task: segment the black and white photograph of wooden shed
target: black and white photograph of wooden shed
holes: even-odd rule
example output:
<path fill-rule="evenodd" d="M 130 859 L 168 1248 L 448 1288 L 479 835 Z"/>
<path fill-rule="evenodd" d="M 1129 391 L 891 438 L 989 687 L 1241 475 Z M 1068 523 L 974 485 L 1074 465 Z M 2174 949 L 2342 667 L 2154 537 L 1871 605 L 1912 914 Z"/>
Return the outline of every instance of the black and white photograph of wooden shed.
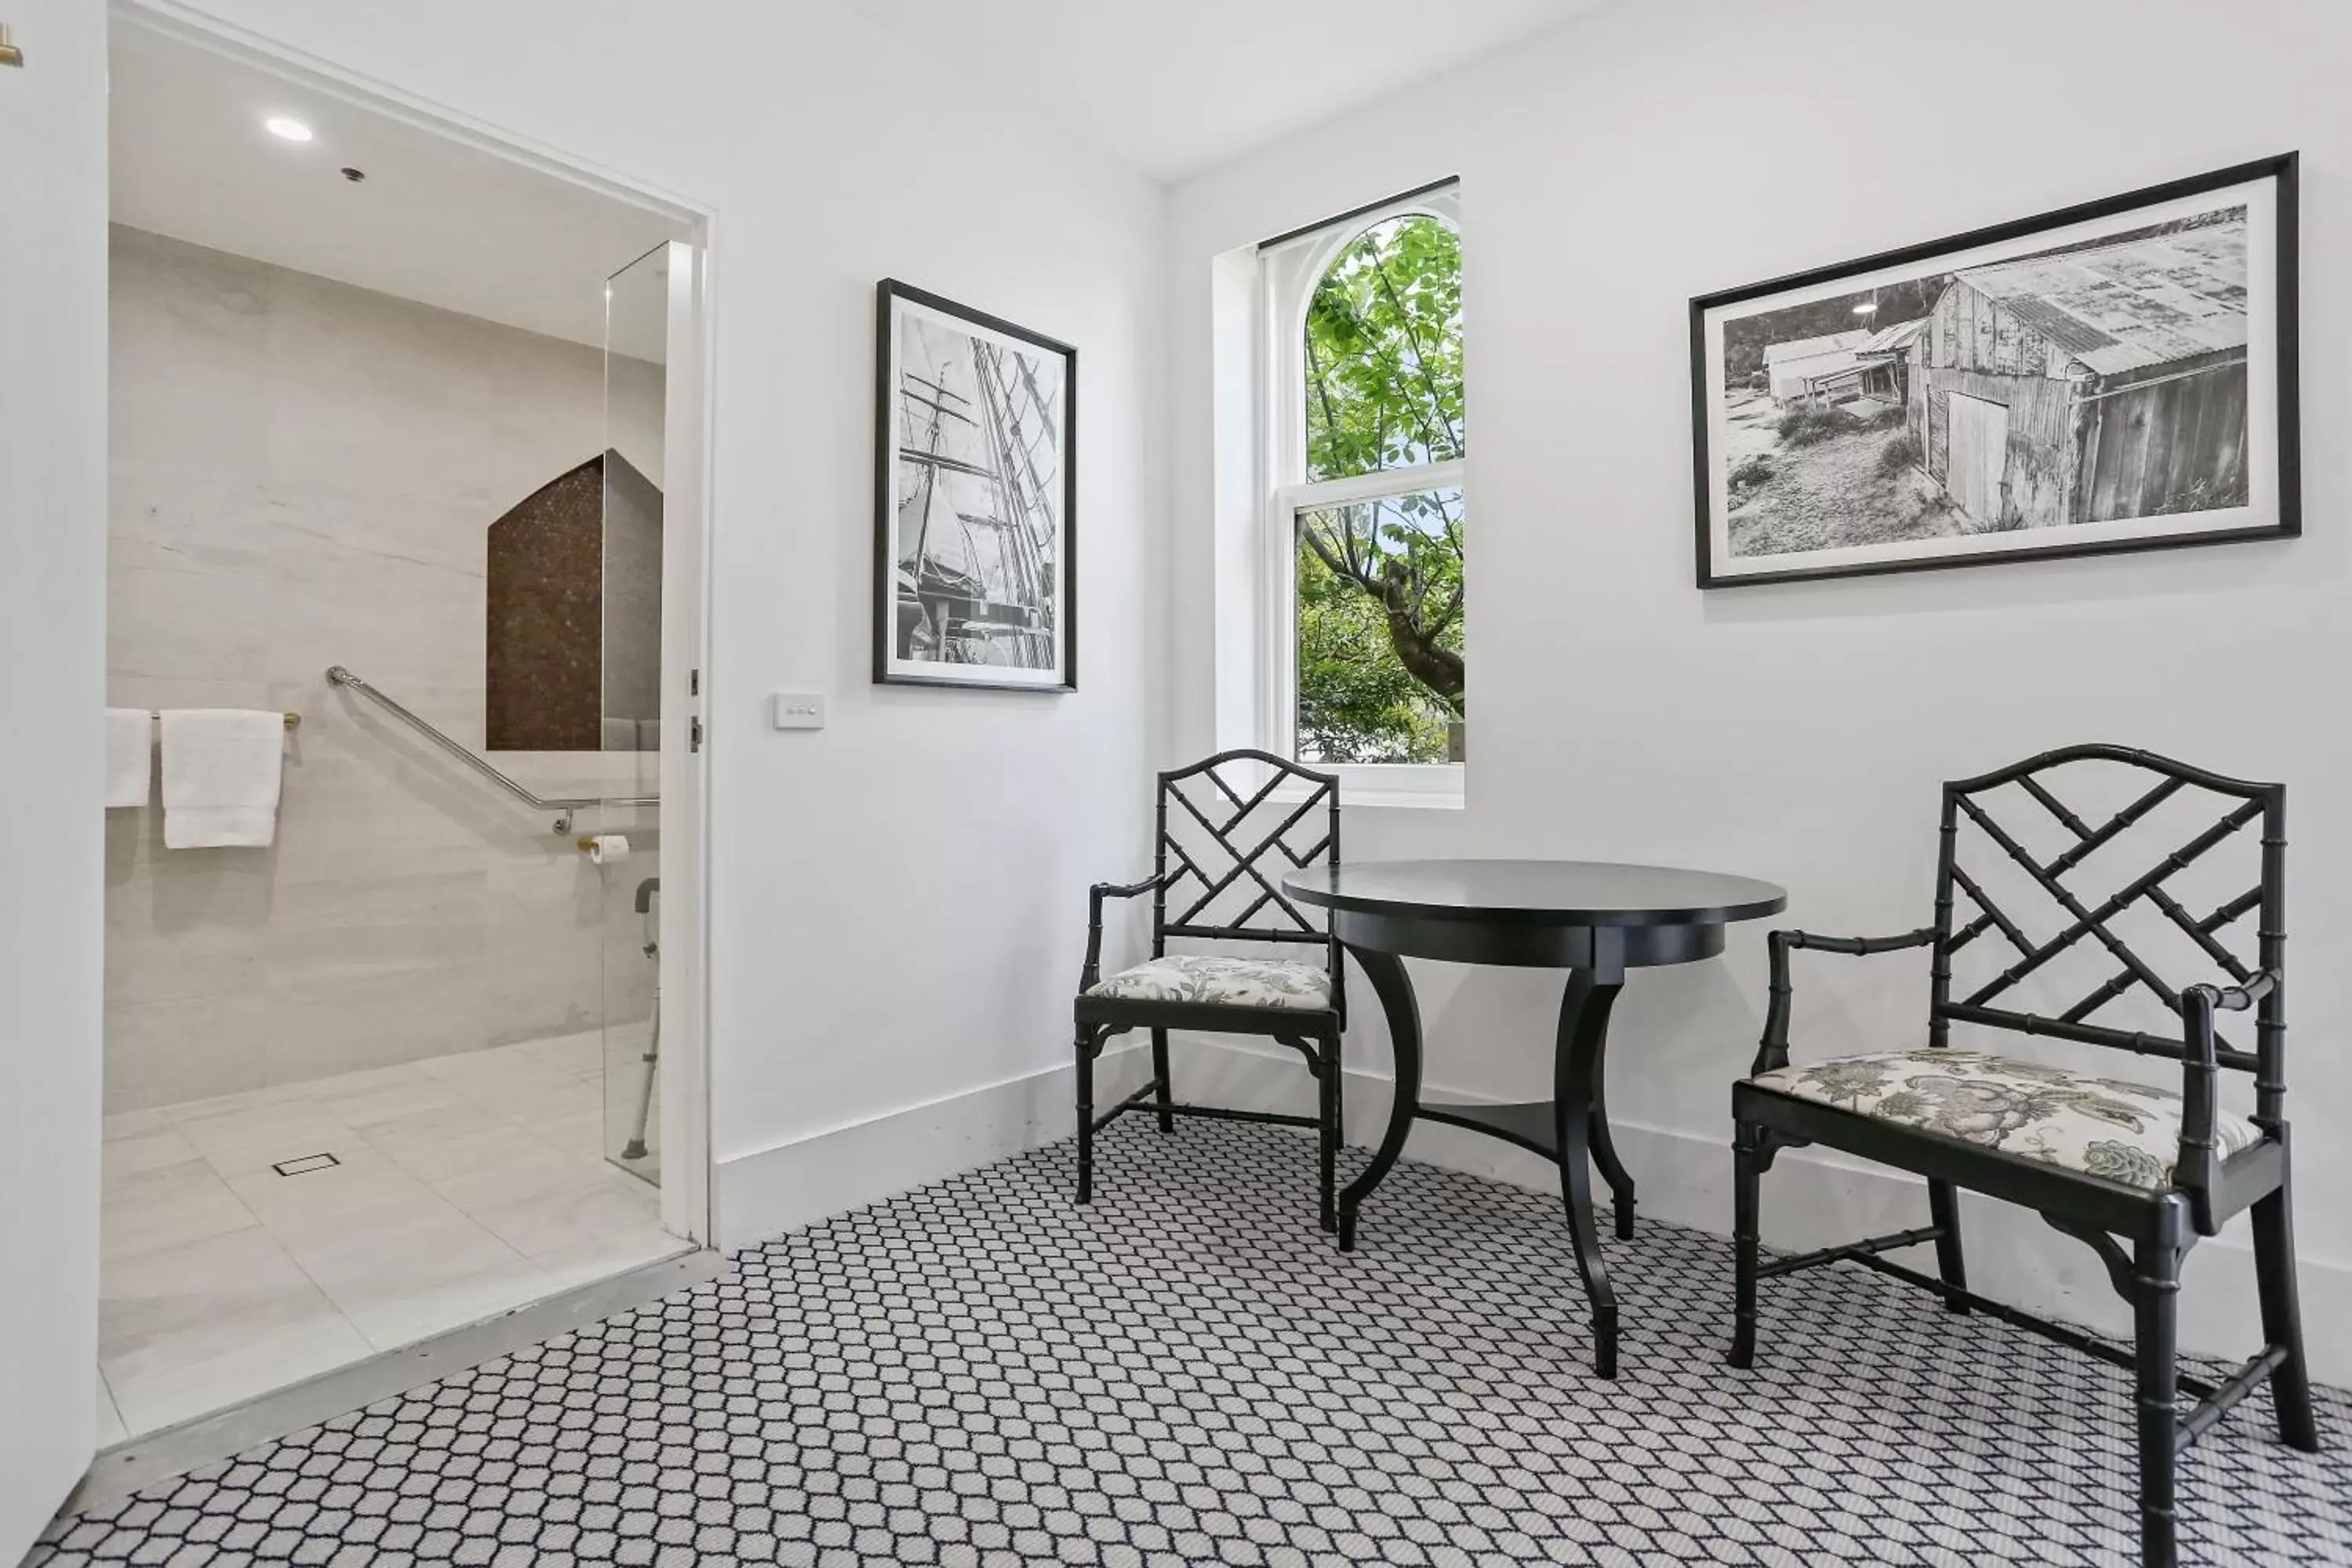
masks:
<path fill-rule="evenodd" d="M 2297 529 L 2294 411 L 2294 163 L 2291 156 L 1884 257 L 1693 300 L 1693 343 L 1701 586 L 2293 534 Z"/>

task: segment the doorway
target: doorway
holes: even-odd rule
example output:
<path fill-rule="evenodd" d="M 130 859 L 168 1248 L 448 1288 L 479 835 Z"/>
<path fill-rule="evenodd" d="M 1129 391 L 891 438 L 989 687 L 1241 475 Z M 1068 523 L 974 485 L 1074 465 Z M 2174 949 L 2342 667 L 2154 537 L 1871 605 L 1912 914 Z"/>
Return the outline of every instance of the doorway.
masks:
<path fill-rule="evenodd" d="M 2006 439 L 2010 410 L 2006 405 L 1955 392 L 1949 395 L 1950 440 L 1949 489 L 1956 501 L 1979 523 L 1989 526 L 2000 522 L 2007 453 Z"/>
<path fill-rule="evenodd" d="M 109 709 L 142 766 L 107 816 L 107 1127 L 101 1256 L 100 1442 L 151 1433 L 671 1254 L 709 1235 L 700 1009 L 700 651 L 705 216 L 511 149 L 468 129 L 135 8 L 113 18 Z M 263 796 L 236 802 L 238 830 L 208 835 L 187 795 L 205 746 L 247 746 L 257 715 L 282 727 Z"/>

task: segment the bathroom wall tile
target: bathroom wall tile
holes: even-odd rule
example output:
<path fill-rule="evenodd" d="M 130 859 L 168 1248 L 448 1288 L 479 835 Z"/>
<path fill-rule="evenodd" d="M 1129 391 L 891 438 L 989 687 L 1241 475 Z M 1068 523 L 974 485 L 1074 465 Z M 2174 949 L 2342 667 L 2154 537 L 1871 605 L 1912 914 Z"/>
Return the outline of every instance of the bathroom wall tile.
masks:
<path fill-rule="evenodd" d="M 265 543 L 289 573 L 300 561 L 373 560 L 430 568 L 478 580 L 485 577 L 486 528 L 479 507 L 442 494 L 371 486 L 349 476 L 331 475 L 299 480 L 278 473 L 267 486 Z M 398 527 L 387 527 L 387 508 L 397 506 Z M 442 578 L 417 579 L 434 589 L 450 585 Z"/>
<path fill-rule="evenodd" d="M 241 363 L 232 358 L 210 359 L 190 349 L 184 337 L 155 357 L 116 355 L 110 388 L 110 449 L 114 462 L 127 456 L 151 472 L 179 472 L 223 485 L 238 485 L 268 473 L 268 408 L 272 388 L 267 366 L 258 361 Z M 111 334 L 120 343 L 144 331 L 139 318 L 124 314 L 114 321 Z"/>
<path fill-rule="evenodd" d="M 480 875 L 489 851 L 482 835 L 467 823 L 410 796 L 376 807 L 350 799 L 343 787 L 354 775 L 307 768 L 289 773 L 277 847 L 276 877 L 281 889 L 305 883 L 366 882 L 396 876 Z"/>
<path fill-rule="evenodd" d="M 603 448 L 603 365 L 597 353 L 132 231 L 115 231 L 110 698 L 120 705 L 281 707 L 304 715 L 289 744 L 278 843 L 268 851 L 164 852 L 157 812 L 115 812 L 109 822 L 109 1109 L 135 1109 L 471 1050 L 499 1041 L 594 1028 L 612 988 L 635 1012 L 652 980 L 641 955 L 609 978 L 603 922 L 617 892 L 580 874 L 577 853 L 531 813 L 362 700 L 324 683 L 327 664 L 348 664 L 470 747 L 482 742 L 487 526 L 525 495 Z M 646 789 L 648 758 L 592 755 L 509 760 L 546 795 Z M 392 1115 L 434 1091 L 385 1089 L 352 1102 Z"/>
<path fill-rule="evenodd" d="M 486 596 L 462 588 L 463 580 L 452 577 L 431 596 L 411 595 L 396 600 L 369 595 L 363 581 L 332 593 L 298 581 L 273 589 L 259 667 L 284 679 L 310 678 L 334 664 L 347 666 L 402 702 L 416 689 L 478 686 L 484 679 Z"/>
<path fill-rule="evenodd" d="M 535 864 L 511 859 L 493 868 L 489 882 L 488 950 L 494 963 L 486 1005 L 489 1038 L 501 1043 L 583 1032 L 600 1026 L 604 1014 L 604 907 L 595 870 L 575 850 L 559 851 L 559 856 Z"/>
<path fill-rule="evenodd" d="M 122 226 L 110 226 L 110 302 L 112 324 L 120 330 L 110 334 L 110 351 L 118 366 L 152 369 L 193 360 L 204 364 L 265 363 L 271 341 L 270 303 L 281 269 L 259 267 L 245 258 Z M 160 361 L 137 358 L 143 353 L 169 356 Z"/>
<path fill-rule="evenodd" d="M 271 560 L 273 486 L 259 468 L 220 474 L 167 460 L 150 460 L 136 450 L 137 431 L 125 428 L 112 441 L 109 465 L 110 558 L 128 558 L 130 563 L 203 571 L 268 571 Z M 142 548 L 152 552 L 142 559 L 135 553 Z"/>
<path fill-rule="evenodd" d="M 270 988 L 285 1007 L 285 1025 L 265 1046 L 266 1070 L 269 1081 L 298 1081 L 416 1060 L 478 1045 L 484 1039 L 486 967 L 478 955 L 466 962 L 441 966 L 430 972 L 369 974 L 331 981 L 298 978 Z"/>
<path fill-rule="evenodd" d="M 250 681 L 267 679 L 272 643 L 268 629 L 274 614 L 272 581 L 259 573 L 225 573 L 151 567 L 119 569 L 109 573 L 109 675 Z"/>
<path fill-rule="evenodd" d="M 172 1105 L 195 1098 L 258 1089 L 269 1081 L 266 1036 L 274 1012 L 271 999 L 254 991 L 107 1008 L 104 1058 L 106 1107 L 118 1111 Z"/>
<path fill-rule="evenodd" d="M 272 541 L 275 590 L 281 605 L 297 602 L 338 609 L 348 652 L 339 662 L 450 657 L 484 637 L 488 579 L 478 548 L 470 560 L 431 559 L 431 553 L 456 554 L 434 540 L 421 557 L 402 535 L 379 535 L 377 543 L 367 545 L 310 527 L 282 520 Z M 404 647 L 411 638 L 438 638 L 434 647 Z M 288 621 L 289 626 L 308 630 L 308 622 Z"/>
<path fill-rule="evenodd" d="M 480 959 L 486 934 L 485 873 L 478 870 L 416 874 L 387 873 L 284 882 L 278 889 L 272 910 L 263 968 L 270 985 L 322 987 L 367 979 L 449 972 Z"/>
<path fill-rule="evenodd" d="M 265 931 L 272 891 L 261 867 L 246 869 L 129 858 L 110 888 L 106 914 L 104 961 L 109 1009 L 247 991 L 260 983 Z M 110 840 L 152 829 L 142 821 L 110 826 Z M 125 844 L 119 850 L 126 856 L 137 853 Z"/>
<path fill-rule="evenodd" d="M 146 881 L 130 883 L 108 906 L 109 921 L 128 931 L 145 930 L 171 936 L 224 925 L 257 927 L 267 920 L 274 894 L 277 864 L 275 847 L 169 848 L 163 838 L 166 813 L 158 805 L 117 814 L 122 826 L 135 830 L 139 837 L 130 847 L 131 863 L 146 874 Z"/>
<path fill-rule="evenodd" d="M 215 679 L 186 675 L 114 675 L 108 681 L 109 706 L 162 710 L 174 708 L 233 708 L 278 710 L 285 706 L 275 698 L 272 684 L 261 680 Z"/>

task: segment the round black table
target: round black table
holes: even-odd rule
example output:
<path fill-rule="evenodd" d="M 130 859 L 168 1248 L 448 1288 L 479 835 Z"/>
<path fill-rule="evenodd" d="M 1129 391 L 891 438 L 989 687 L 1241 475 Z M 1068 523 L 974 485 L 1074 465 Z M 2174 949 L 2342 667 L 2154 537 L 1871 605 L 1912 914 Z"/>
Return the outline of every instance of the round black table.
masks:
<path fill-rule="evenodd" d="M 1327 865 L 1300 869 L 1284 878 L 1292 897 L 1328 910 L 1333 932 L 1370 978 L 1386 1016 L 1395 1057 L 1395 1096 L 1386 1131 L 1371 1162 L 1339 1197 L 1339 1246 L 1352 1251 L 1358 1210 L 1395 1164 L 1414 1120 L 1425 1119 L 1496 1136 L 1558 1163 L 1574 1251 L 1592 1312 L 1598 1375 L 1616 1375 L 1616 1308 L 1595 1228 L 1588 1161 L 1599 1167 L 1612 1194 L 1617 1234 L 1633 1235 L 1634 1185 L 1613 1149 L 1606 1115 L 1602 1068 L 1608 1016 L 1629 968 L 1694 962 L 1721 953 L 1727 923 L 1769 916 L 1786 908 L 1785 889 L 1760 880 L 1693 870 L 1603 863 L 1517 860 L 1419 860 Z M 1417 1004 L 1402 959 L 1407 956 L 1473 964 L 1560 968 L 1570 971 L 1558 1024 L 1553 1099 L 1522 1104 L 1429 1104 L 1420 1100 L 1423 1046 Z"/>

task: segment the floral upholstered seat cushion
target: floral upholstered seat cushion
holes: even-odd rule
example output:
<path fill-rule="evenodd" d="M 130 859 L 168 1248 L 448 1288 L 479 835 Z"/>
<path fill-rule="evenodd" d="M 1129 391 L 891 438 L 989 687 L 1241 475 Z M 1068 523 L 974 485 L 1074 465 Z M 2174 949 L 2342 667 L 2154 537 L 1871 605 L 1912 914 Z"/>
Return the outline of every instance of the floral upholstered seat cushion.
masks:
<path fill-rule="evenodd" d="M 2178 1092 L 2121 1079 L 2100 1078 L 1987 1053 L 1946 1048 L 1874 1054 L 1790 1066 L 1757 1076 L 1754 1085 L 1785 1095 L 1840 1108 L 1878 1120 L 1920 1128 L 2143 1189 L 2161 1190 L 2171 1186 L 2183 1116 L 2183 1102 Z M 2242 1117 L 2216 1110 L 2218 1154 L 2224 1159 L 2258 1141 L 2260 1131 Z"/>
<path fill-rule="evenodd" d="M 1088 990 L 1087 995 L 1108 998 L 1323 1010 L 1333 1005 L 1330 975 L 1318 965 L 1277 961 L 1183 953 L 1157 958 L 1105 979 Z"/>

